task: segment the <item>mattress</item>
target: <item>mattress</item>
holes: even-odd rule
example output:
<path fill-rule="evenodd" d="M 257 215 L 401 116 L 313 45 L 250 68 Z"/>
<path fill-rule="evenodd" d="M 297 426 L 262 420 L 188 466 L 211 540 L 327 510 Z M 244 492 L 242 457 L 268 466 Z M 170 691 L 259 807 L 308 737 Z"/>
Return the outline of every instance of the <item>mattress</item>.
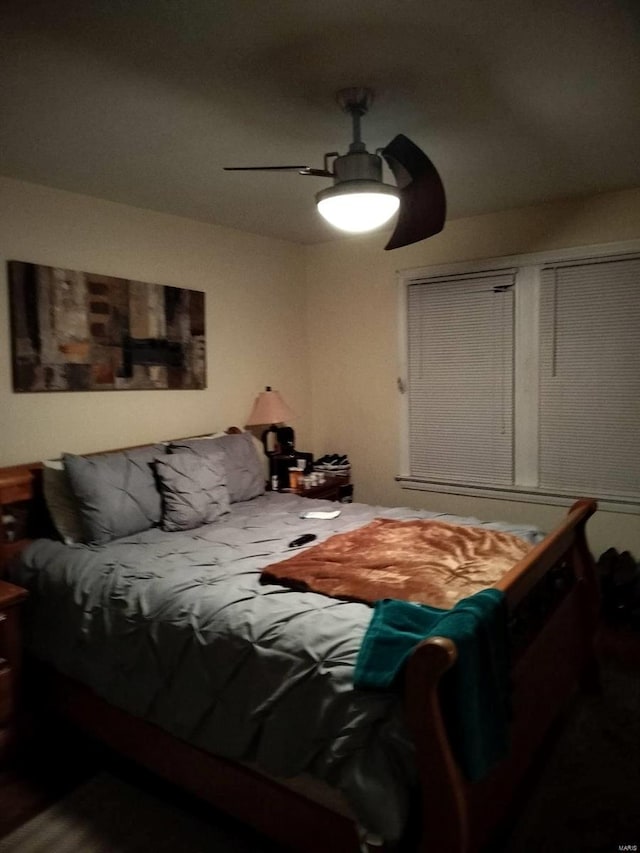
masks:
<path fill-rule="evenodd" d="M 26 642 L 31 652 L 63 673 L 84 683 L 113 705 L 152 722 L 187 742 L 223 757 L 252 764 L 265 773 L 285 779 L 307 773 L 340 791 L 363 828 L 391 842 L 401 837 L 416 776 L 412 742 L 405 725 L 401 700 L 393 692 L 354 689 L 352 672 L 373 611 L 365 604 L 259 582 L 261 569 L 289 555 L 288 543 L 303 533 L 314 533 L 320 542 L 334 534 L 353 530 L 376 519 L 436 518 L 450 523 L 480 525 L 480 521 L 404 508 L 383 508 L 354 503 L 342 505 L 339 517 L 329 520 L 302 519 L 300 513 L 315 508 L 336 508 L 336 504 L 271 493 L 231 506 L 231 511 L 212 524 L 178 534 L 155 528 L 98 546 L 72 545 L 41 539 L 29 545 L 12 578 L 32 591 L 27 609 Z M 542 537 L 535 528 L 493 523 L 485 526 L 520 536 L 533 543 Z"/>

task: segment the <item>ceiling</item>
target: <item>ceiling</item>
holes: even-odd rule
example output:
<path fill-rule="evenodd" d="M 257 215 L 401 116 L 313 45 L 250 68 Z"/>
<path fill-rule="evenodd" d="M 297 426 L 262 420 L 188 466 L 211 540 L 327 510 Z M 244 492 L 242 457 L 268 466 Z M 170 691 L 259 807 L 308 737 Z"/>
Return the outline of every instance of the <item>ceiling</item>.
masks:
<path fill-rule="evenodd" d="M 223 172 L 223 165 L 300 164 L 321 167 L 324 152 L 346 152 L 351 136 L 350 120 L 336 105 L 333 94 L 342 87 L 366 85 L 375 89 L 375 101 L 363 124 L 363 137 L 371 151 L 401 132 L 413 139 L 435 163 L 446 187 L 450 218 L 613 189 L 640 186 L 640 2 L 632 0 L 274 0 L 2 0 L 0 18 L 0 174 L 301 243 L 325 241 L 337 236 L 315 211 L 314 194 L 329 185 L 328 179 L 287 174 Z"/>

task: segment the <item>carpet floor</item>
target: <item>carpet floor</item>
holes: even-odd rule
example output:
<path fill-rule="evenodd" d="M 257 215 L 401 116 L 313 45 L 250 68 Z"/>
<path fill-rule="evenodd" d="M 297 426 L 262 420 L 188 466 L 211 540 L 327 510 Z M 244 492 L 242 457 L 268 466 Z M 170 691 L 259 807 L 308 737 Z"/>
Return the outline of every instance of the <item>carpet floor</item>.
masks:
<path fill-rule="evenodd" d="M 616 853 L 620 850 L 640 850 L 640 669 L 610 660 L 602 670 L 603 691 L 601 696 L 578 694 L 573 704 L 540 774 L 506 848 L 504 853 Z"/>
<path fill-rule="evenodd" d="M 179 805 L 168 802 L 166 798 L 108 773 L 101 773 L 80 786 L 66 797 L 29 821 L 0 841 L 0 853 L 261 853 L 270 848 L 266 841 L 221 818 L 220 824 L 205 819 Z"/>
<path fill-rule="evenodd" d="M 578 696 L 572 705 L 519 812 L 507 841 L 493 847 L 489 853 L 616 853 L 621 849 L 640 850 L 640 674 L 636 668 L 609 663 L 603 672 L 603 696 Z M 101 772 L 0 841 L 0 853 L 203 853 L 273 853 L 275 847 L 253 833 L 205 807 L 193 807 L 190 800 L 144 783 L 144 777 L 123 778 L 110 772 Z"/>

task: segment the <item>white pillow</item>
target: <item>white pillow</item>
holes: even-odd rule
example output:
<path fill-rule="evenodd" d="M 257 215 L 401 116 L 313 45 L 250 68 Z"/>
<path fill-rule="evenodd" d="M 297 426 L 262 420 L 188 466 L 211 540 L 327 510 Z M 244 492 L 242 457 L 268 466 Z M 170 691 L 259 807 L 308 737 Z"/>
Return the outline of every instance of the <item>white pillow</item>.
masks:
<path fill-rule="evenodd" d="M 83 541 L 83 528 L 75 497 L 72 491 L 69 479 L 62 460 L 44 460 L 43 465 L 43 491 L 46 504 L 52 521 L 59 535 L 66 544 L 72 544 Z"/>

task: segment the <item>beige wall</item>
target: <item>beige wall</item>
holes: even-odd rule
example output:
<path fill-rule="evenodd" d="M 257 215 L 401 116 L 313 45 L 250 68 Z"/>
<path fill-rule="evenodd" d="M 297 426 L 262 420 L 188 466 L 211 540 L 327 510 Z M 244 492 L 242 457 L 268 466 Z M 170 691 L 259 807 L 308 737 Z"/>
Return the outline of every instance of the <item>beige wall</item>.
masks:
<path fill-rule="evenodd" d="M 213 430 L 244 423 L 255 395 L 266 383 L 278 388 L 299 417 L 294 423 L 300 449 L 347 452 L 352 460 L 358 500 L 419 506 L 465 515 L 527 521 L 547 528 L 565 511 L 559 507 L 402 490 L 396 483 L 399 437 L 397 270 L 470 259 L 640 238 L 640 189 L 448 222 L 444 233 L 418 245 L 386 253 L 383 235 L 346 239 L 307 248 L 30 184 L 0 178 L 0 245 L 1 249 L 0 338 L 0 466 L 58 455 L 64 450 L 80 453 Z M 205 391 L 169 391 L 14 394 L 11 389 L 9 324 L 5 277 L 8 258 L 205 290 L 207 295 L 208 387 Z M 640 516 L 600 512 L 590 525 L 592 548 L 598 553 L 610 545 L 629 549 L 640 558 Z"/>
<path fill-rule="evenodd" d="M 353 465 L 357 500 L 388 505 L 409 505 L 483 518 L 533 522 L 547 529 L 566 511 L 561 507 L 404 490 L 393 480 L 398 471 L 399 419 L 400 396 L 396 386 L 398 374 L 398 288 L 395 271 L 443 263 L 640 238 L 640 189 L 447 222 L 444 232 L 429 240 L 391 253 L 383 251 L 384 235 L 377 234 L 307 248 L 307 270 L 310 368 L 314 451 L 348 453 Z M 596 554 L 610 546 L 630 549 L 640 560 L 640 516 L 599 511 L 590 524 L 590 541 Z"/>
<path fill-rule="evenodd" d="M 21 182 L 0 178 L 0 391 L 0 466 L 30 461 L 70 451 L 79 453 L 205 432 L 245 422 L 256 394 L 268 383 L 281 391 L 286 401 L 301 417 L 292 423 L 304 445 L 310 432 L 304 414 L 309 412 L 306 339 L 301 318 L 304 313 L 304 255 L 300 246 Z M 9 327 L 5 261 L 9 258 L 206 291 L 206 314 L 208 389 L 201 391 L 143 391 L 13 394 L 11 384 Z"/>

